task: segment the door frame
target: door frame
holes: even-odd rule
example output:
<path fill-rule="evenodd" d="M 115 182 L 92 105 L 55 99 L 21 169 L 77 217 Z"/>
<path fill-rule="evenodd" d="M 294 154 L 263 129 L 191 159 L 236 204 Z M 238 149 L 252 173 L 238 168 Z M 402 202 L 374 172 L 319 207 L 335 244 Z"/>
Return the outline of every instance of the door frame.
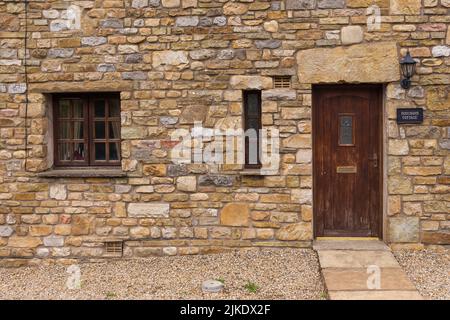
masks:
<path fill-rule="evenodd" d="M 313 84 L 311 89 L 312 99 L 312 176 L 313 184 L 312 188 L 313 200 L 312 206 L 313 216 L 313 238 L 316 239 L 318 237 L 317 232 L 316 205 L 318 196 L 315 191 L 316 187 L 317 179 L 315 175 L 315 141 L 317 133 L 317 126 L 316 124 L 318 111 L 316 107 L 318 103 L 318 96 L 317 89 L 336 89 L 340 88 L 361 89 L 371 89 L 378 90 L 378 104 L 380 109 L 378 113 L 379 131 L 379 151 L 378 163 L 379 165 L 379 207 L 379 211 L 377 215 L 379 219 L 378 230 L 379 238 L 380 240 L 384 238 L 385 230 L 385 220 L 384 213 L 386 209 L 385 197 L 386 189 L 384 183 L 387 179 L 385 172 L 385 151 L 386 141 L 384 132 L 385 124 L 384 120 L 385 108 L 384 96 L 385 88 L 384 84 L 374 84 L 363 83 L 359 84 Z"/>

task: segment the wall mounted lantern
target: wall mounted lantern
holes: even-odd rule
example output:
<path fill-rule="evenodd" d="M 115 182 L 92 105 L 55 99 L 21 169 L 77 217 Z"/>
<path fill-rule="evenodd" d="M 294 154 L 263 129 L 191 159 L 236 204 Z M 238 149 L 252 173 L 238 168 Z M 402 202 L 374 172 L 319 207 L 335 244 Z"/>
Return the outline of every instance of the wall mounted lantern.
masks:
<path fill-rule="evenodd" d="M 411 77 L 414 75 L 416 62 L 411 56 L 408 49 L 406 54 L 401 60 L 400 62 L 401 70 L 403 77 L 400 84 L 403 89 L 409 89 L 409 88 L 411 84 Z"/>

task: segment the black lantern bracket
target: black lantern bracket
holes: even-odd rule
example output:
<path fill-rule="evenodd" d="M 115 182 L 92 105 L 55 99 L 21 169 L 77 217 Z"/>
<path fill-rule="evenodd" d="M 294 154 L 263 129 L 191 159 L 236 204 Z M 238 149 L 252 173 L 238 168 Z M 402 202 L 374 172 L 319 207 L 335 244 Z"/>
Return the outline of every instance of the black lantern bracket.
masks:
<path fill-rule="evenodd" d="M 411 79 L 415 72 L 416 61 L 411 57 L 409 50 L 408 50 L 405 56 L 401 59 L 400 64 L 402 74 L 402 78 L 400 83 L 402 88 L 405 89 L 409 89 L 411 85 Z"/>

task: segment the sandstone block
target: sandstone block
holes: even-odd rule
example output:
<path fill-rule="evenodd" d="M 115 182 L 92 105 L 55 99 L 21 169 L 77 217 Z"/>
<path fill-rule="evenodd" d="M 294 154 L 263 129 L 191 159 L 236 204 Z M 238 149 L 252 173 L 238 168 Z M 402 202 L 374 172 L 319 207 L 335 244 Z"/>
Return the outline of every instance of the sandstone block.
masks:
<path fill-rule="evenodd" d="M 127 212 L 129 217 L 153 217 L 157 218 L 158 217 L 162 218 L 165 217 L 169 217 L 169 212 L 170 208 L 169 204 L 163 203 L 129 203 Z"/>
<path fill-rule="evenodd" d="M 388 223 L 388 230 L 389 238 L 391 242 L 419 242 L 419 217 L 395 217 L 393 218 L 389 218 Z"/>
<path fill-rule="evenodd" d="M 398 81 L 400 78 L 399 68 L 391 68 L 398 63 L 397 45 L 393 42 L 377 42 L 379 43 L 362 44 L 358 44 L 347 47 L 325 48 L 317 48 L 299 51 L 297 54 L 298 74 L 299 80 L 303 83 L 334 83 L 343 81 L 348 82 L 375 82 L 373 83 Z M 335 71 L 340 69 L 340 73 Z"/>
<path fill-rule="evenodd" d="M 220 221 L 222 225 L 231 226 L 247 226 L 249 217 L 249 209 L 247 204 L 237 203 L 229 203 L 221 210 L 220 217 Z"/>

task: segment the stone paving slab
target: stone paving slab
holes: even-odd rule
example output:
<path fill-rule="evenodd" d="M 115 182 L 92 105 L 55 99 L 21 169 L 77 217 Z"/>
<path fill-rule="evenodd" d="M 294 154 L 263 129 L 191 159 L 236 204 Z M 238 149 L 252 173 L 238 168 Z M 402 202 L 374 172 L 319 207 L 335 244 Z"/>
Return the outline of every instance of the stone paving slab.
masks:
<path fill-rule="evenodd" d="M 330 300 L 423 300 L 422 296 L 416 291 L 398 291 L 394 290 L 390 291 L 384 290 L 378 291 L 329 291 L 329 296 Z"/>
<path fill-rule="evenodd" d="M 401 268 L 391 252 L 385 251 L 365 251 L 343 250 L 318 250 L 319 258 L 322 268 L 366 268 L 371 265 L 376 265 L 381 268 Z"/>
<path fill-rule="evenodd" d="M 390 251 L 390 248 L 386 244 L 381 241 L 373 240 L 316 240 L 313 244 L 314 250 L 357 250 L 368 251 L 366 250 L 375 251 Z"/>
<path fill-rule="evenodd" d="M 327 269 L 323 269 L 322 271 L 328 290 L 333 291 L 338 290 L 351 291 L 349 290 L 357 291 L 368 290 L 367 281 L 372 274 L 367 272 L 367 269 L 361 268 L 329 268 Z M 399 290 L 403 291 L 416 290 L 415 286 L 411 282 L 401 268 L 382 268 L 380 275 L 380 290 Z"/>

